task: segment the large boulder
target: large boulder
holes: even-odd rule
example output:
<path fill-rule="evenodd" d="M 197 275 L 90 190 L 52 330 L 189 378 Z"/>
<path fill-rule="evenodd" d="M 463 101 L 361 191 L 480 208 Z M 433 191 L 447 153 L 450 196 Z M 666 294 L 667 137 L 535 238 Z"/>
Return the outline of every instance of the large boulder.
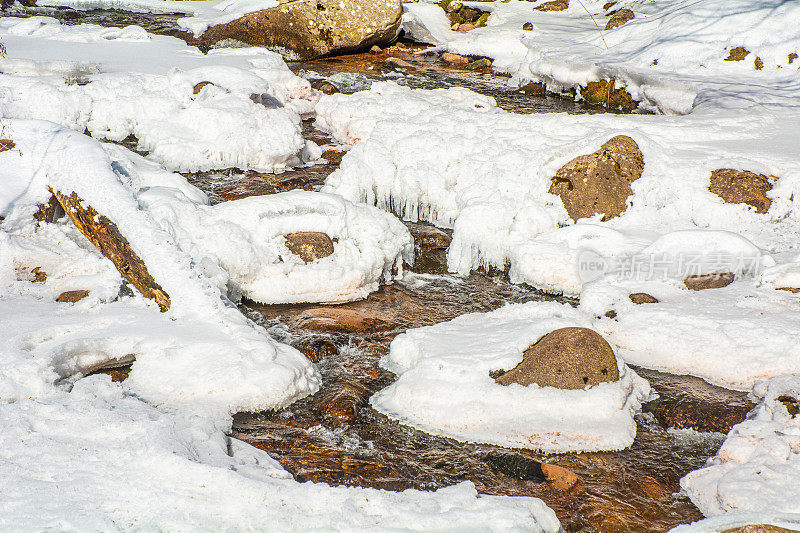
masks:
<path fill-rule="evenodd" d="M 337 53 L 343 53 L 388 42 L 394 39 L 399 31 L 402 8 L 400 0 L 280 0 L 279 6 L 246 15 L 232 22 L 211 26 L 201 38 L 207 44 L 216 44 L 228 40 L 274 49 L 290 59 L 306 60 Z"/>
<path fill-rule="evenodd" d="M 495 378 L 500 385 L 508 385 L 515 383 L 525 386 L 535 383 L 541 386 L 550 386 L 563 389 L 581 389 L 604 382 L 611 382 L 619 380 L 619 373 L 615 356 L 613 350 L 606 340 L 593 330 L 579 327 L 566 327 L 548 333 L 524 352 L 522 361 L 513 369 Z"/>
<path fill-rule="evenodd" d="M 716 169 L 711 174 L 709 190 L 721 198 L 727 203 L 747 204 L 754 207 L 757 213 L 764 214 L 771 205 L 771 200 L 765 195 L 772 187 L 772 180 L 768 176 L 747 171 L 732 169 Z"/>
<path fill-rule="evenodd" d="M 626 209 L 628 197 L 632 194 L 631 183 L 641 176 L 644 166 L 643 156 L 634 140 L 626 136 L 615 136 L 594 153 L 577 157 L 559 169 L 553 178 L 549 192 L 560 196 L 569 216 L 574 220 L 592 216 L 599 213 L 604 214 L 603 221 L 617 216 Z"/>
<path fill-rule="evenodd" d="M 331 238 L 327 234 L 320 232 L 297 232 L 285 235 L 285 243 L 288 249 L 295 255 L 299 256 L 306 264 L 329 256 L 334 253 L 334 244 Z"/>

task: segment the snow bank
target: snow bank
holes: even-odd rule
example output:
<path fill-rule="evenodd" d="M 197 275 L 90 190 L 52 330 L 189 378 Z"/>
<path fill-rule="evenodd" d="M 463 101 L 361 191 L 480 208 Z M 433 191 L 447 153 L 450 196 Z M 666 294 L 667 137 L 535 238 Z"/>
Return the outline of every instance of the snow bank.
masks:
<path fill-rule="evenodd" d="M 528 2 L 512 0 L 475 4 L 479 9 L 492 12 L 486 27 L 463 33 L 450 31 L 443 11 L 425 3 L 404 4 L 403 29 L 414 38 L 455 53 L 491 57 L 496 69 L 513 74 L 512 82 L 544 81 L 554 92 L 613 77 L 646 109 L 683 114 L 700 109 L 782 107 L 800 87 L 797 65 L 789 63 L 789 55 L 797 52 L 800 29 L 784 21 L 800 18 L 800 6 L 794 2 L 738 0 L 661 1 L 619 0 L 608 10 L 631 9 L 636 17 L 623 26 L 610 30 L 601 30 L 608 20 L 602 8 L 604 0 L 573 2 L 565 12 L 539 12 Z M 742 61 L 725 61 L 731 49 L 744 46 L 751 53 Z M 533 24 L 533 31 L 521 30 L 526 21 Z M 756 71 L 756 56 L 763 67 Z"/>
<path fill-rule="evenodd" d="M 759 382 L 753 390 L 753 397 L 760 402 L 745 421 L 733 427 L 722 447 L 704 468 L 690 473 L 681 480 L 681 485 L 693 502 L 707 516 L 729 513 L 757 513 L 768 516 L 783 513 L 800 513 L 800 485 L 796 482 L 800 474 L 800 416 L 790 414 L 784 402 L 789 403 L 796 410 L 800 389 L 800 378 L 793 376 L 781 376 L 765 382 Z"/>
<path fill-rule="evenodd" d="M 264 452 L 225 435 L 231 419 L 149 407 L 106 376 L 95 376 L 78 381 L 70 392 L 56 389 L 45 397 L 0 405 L 0 491 L 0 529 L 12 531 L 71 530 L 126 531 L 154 530 L 301 531 L 435 531 L 454 530 L 558 532 L 560 526 L 555 514 L 536 498 L 514 498 L 478 495 L 473 485 L 467 482 L 433 492 L 409 490 L 402 493 L 297 482 Z"/>
<path fill-rule="evenodd" d="M 491 371 L 514 368 L 522 359 L 523 351 L 551 331 L 564 327 L 592 327 L 588 317 L 566 305 L 538 302 L 506 306 L 493 312 L 468 314 L 438 325 L 409 330 L 392 341 L 390 353 L 381 360 L 381 365 L 398 375 L 397 381 L 370 398 L 373 407 L 394 419 L 430 433 L 451 437 L 461 441 L 484 442 L 503 446 L 534 449 L 555 453 L 623 449 L 632 443 L 636 433 L 633 415 L 649 392 L 649 385 L 619 360 L 620 381 L 602 384 L 583 390 L 562 390 L 551 387 L 499 385 L 489 375 Z"/>
<path fill-rule="evenodd" d="M 733 513 L 724 515 L 708 518 L 689 524 L 679 526 L 670 530 L 670 533 L 722 533 L 727 530 L 753 524 L 766 524 L 784 528 L 793 531 L 800 529 L 800 515 L 794 514 L 752 513 Z"/>
<path fill-rule="evenodd" d="M 284 405 L 317 390 L 320 381 L 316 370 L 302 354 L 269 338 L 263 329 L 252 324 L 222 295 L 207 261 L 199 261 L 176 246 L 166 229 L 140 206 L 135 195 L 148 187 L 133 173 L 113 162 L 94 139 L 47 122 L 4 120 L 4 132 L 16 142 L 17 149 L 0 153 L 0 177 L 20 191 L 12 205 L 0 206 L 3 215 L 3 298 L 11 306 L 31 310 L 31 314 L 10 312 L 6 322 L 7 358 L 29 362 L 41 370 L 36 378 L 48 383 L 102 362 L 103 357 L 112 362 L 130 353 L 138 357 L 128 383 L 132 390 L 151 403 L 190 403 L 228 411 L 259 410 Z M 89 205 L 94 206 L 116 225 L 171 299 L 170 311 L 162 316 L 155 305 L 137 297 L 135 306 L 117 302 L 109 308 L 102 302 L 111 300 L 120 287 L 112 268 L 83 237 L 58 225 L 38 230 L 30 217 L 36 205 L 49 198 L 48 186 L 66 193 L 75 192 Z M 96 291 L 96 297 L 62 309 L 51 298 L 64 287 L 57 276 L 40 285 L 17 281 L 17 269 L 45 266 L 55 272 L 69 272 L 76 287 Z M 167 174 L 161 190 L 184 202 L 205 196 L 179 177 Z M 53 265 L 40 265 L 41 258 L 47 258 Z M 169 188 L 170 180 L 183 185 Z M 17 388 L 13 382 L 3 388 Z M 64 366 L 63 373 L 52 370 Z M 44 300 L 36 305 L 31 299 Z M 47 325 L 52 320 L 59 326 Z"/>
<path fill-rule="evenodd" d="M 138 141 L 138 149 L 170 170 L 197 171 L 234 167 L 271 172 L 302 164 L 304 160 L 318 155 L 313 146 L 303 140 L 299 126 L 300 116 L 310 114 L 319 95 L 306 81 L 292 74 L 279 55 L 266 52 L 240 52 L 205 56 L 183 44 L 177 47 L 171 38 L 156 41 L 140 27 L 107 28 L 91 25 L 64 26 L 48 17 L 0 20 L 0 40 L 7 34 L 9 55 L 0 68 L 5 74 L 0 74 L 0 117 L 49 120 L 82 132 L 87 130 L 96 138 L 120 142 L 132 134 Z M 151 69 L 159 72 L 141 72 L 137 65 L 145 62 L 130 60 L 143 54 L 170 54 L 200 55 L 197 61 L 188 63 L 178 58 L 176 65 L 187 64 L 188 70 L 177 68 Z M 251 100 L 251 94 L 272 96 L 277 102 L 273 109 Z M 209 82 L 196 95 L 193 88 L 200 82 Z M 118 41 L 128 42 L 128 48 L 115 47 Z M 78 49 L 63 47 L 63 43 L 81 45 Z M 128 72 L 114 72 L 126 68 Z"/>
<path fill-rule="evenodd" d="M 591 249 L 610 259 L 639 252 L 665 233 L 693 229 L 734 231 L 769 253 L 793 251 L 798 241 L 800 168 L 794 144 L 800 129 L 800 115 L 787 108 L 781 113 L 763 110 L 757 119 L 746 113 L 721 113 L 711 120 L 703 116 L 578 115 L 546 114 L 523 116 L 505 113 L 462 91 L 430 93 L 384 83 L 354 95 L 324 96 L 317 106 L 317 124 L 343 143 L 358 143 L 344 156 L 340 169 L 330 175 L 323 190 L 392 211 L 405 219 L 427 221 L 456 230 L 448 254 L 449 270 L 463 274 L 480 266 L 509 267 L 512 280 L 547 290 L 578 295 L 582 281 L 575 275 L 580 250 Z M 642 150 L 645 164 L 641 178 L 633 182 L 629 208 L 619 217 L 602 223 L 597 217 L 572 225 L 559 198 L 548 193 L 552 177 L 561 166 L 579 155 L 590 154 L 614 135 L 630 135 Z M 747 205 L 727 204 L 708 190 L 711 171 L 720 168 L 736 168 L 779 177 L 768 194 L 773 204 L 765 215 Z"/>

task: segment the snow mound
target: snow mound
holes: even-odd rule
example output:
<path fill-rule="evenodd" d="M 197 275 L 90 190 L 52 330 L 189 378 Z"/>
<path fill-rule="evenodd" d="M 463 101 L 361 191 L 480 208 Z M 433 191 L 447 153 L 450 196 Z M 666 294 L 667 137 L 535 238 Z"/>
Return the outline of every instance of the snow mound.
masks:
<path fill-rule="evenodd" d="M 390 353 L 381 360 L 381 365 L 399 376 L 396 382 L 372 396 L 371 403 L 376 409 L 396 420 L 427 432 L 470 442 L 482 442 L 511 447 L 535 449 L 550 453 L 624 449 L 633 442 L 636 432 L 633 415 L 649 392 L 649 385 L 618 359 L 620 380 L 580 390 L 564 390 L 548 387 L 497 384 L 490 376 L 491 371 L 514 368 L 522 359 L 524 350 L 551 331 L 564 327 L 592 327 L 589 317 L 565 304 L 537 303 L 509 305 L 493 312 L 468 314 L 438 325 L 409 330 L 392 341 Z"/>
<path fill-rule="evenodd" d="M 800 530 L 800 514 L 788 514 L 756 512 L 754 513 L 731 513 L 714 517 L 706 518 L 690 524 L 678 526 L 672 529 L 669 533 L 721 533 L 731 529 L 754 524 L 766 524 L 784 528 L 793 531 Z"/>
<path fill-rule="evenodd" d="M 557 532 L 561 528 L 555 515 L 540 499 L 481 496 L 469 482 L 432 492 L 409 490 L 400 493 L 297 482 L 264 452 L 225 435 L 230 429 L 230 418 L 150 407 L 105 376 L 94 376 L 76 382 L 70 392 L 55 389 L 45 397 L 0 405 L 0 487 L 4 493 L 0 503 L 0 529 L 11 531 L 72 530 L 121 531 L 161 530 L 290 531 L 433 531 L 456 530 Z"/>
<path fill-rule="evenodd" d="M 681 480 L 681 486 L 706 517 L 727 513 L 758 513 L 764 515 L 784 513 L 800 513 L 800 485 L 796 482 L 800 474 L 800 417 L 796 413 L 800 391 L 800 378 L 793 376 L 782 376 L 757 383 L 751 395 L 760 403 L 745 421 L 733 427 L 721 448 L 704 468 L 690 473 Z"/>
<path fill-rule="evenodd" d="M 44 384 L 81 374 L 93 365 L 117 361 L 131 353 L 137 358 L 128 385 L 145 400 L 155 403 L 200 405 L 232 412 L 265 409 L 284 405 L 318 390 L 319 376 L 312 364 L 298 351 L 274 341 L 264 331 L 245 318 L 222 293 L 219 286 L 224 270 L 175 246 L 168 229 L 141 207 L 135 196 L 153 188 L 154 174 L 139 175 L 114 164 L 97 140 L 43 121 L 3 120 L 4 132 L 16 142 L 16 149 L 0 153 L 0 179 L 18 191 L 9 205 L 0 205 L 5 220 L 2 225 L 2 298 L 5 309 L 27 309 L 31 312 L 8 313 L 6 355 L 36 371 L 19 373 L 11 367 L 12 378 L 2 386 L 11 397 L 19 397 Z M 168 313 L 160 314 L 156 305 L 139 297 L 114 303 L 120 284 L 111 264 L 67 223 L 37 227 L 31 216 L 37 204 L 48 201 L 48 186 L 68 194 L 74 192 L 114 223 L 172 301 Z M 175 196 L 177 204 L 205 198 L 203 194 L 187 184 L 183 178 L 160 171 L 162 194 Z M 90 290 L 96 295 L 73 305 L 56 304 L 52 299 L 61 290 L 73 288 Z M 42 285 L 17 281 L 19 269 L 30 273 L 37 265 L 57 274 Z M 20 385 L 20 380 L 34 380 L 40 385 Z"/>

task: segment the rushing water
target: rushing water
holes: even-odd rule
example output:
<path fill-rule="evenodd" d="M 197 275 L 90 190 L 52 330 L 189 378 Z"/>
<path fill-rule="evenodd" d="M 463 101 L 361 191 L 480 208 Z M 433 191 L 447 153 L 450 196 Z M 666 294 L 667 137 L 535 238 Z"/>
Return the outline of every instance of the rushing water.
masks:
<path fill-rule="evenodd" d="M 730 426 L 742 420 L 751 406 L 744 394 L 717 388 L 697 379 L 638 369 L 660 397 L 646 405 L 636 419 L 638 432 L 632 447 L 619 452 L 543 455 L 536 452 L 465 443 L 426 434 L 388 419 L 369 407 L 369 397 L 396 378 L 377 364 L 393 338 L 407 329 L 438 323 L 466 313 L 493 310 L 508 302 L 544 300 L 574 301 L 546 295 L 525 286 L 510 284 L 503 272 L 475 273 L 465 278 L 446 274 L 445 250 L 450 235 L 422 224 L 408 224 L 418 243 L 418 258 L 412 272 L 401 281 L 384 287 L 363 301 L 335 306 L 307 305 L 262 306 L 244 302 L 241 311 L 267 328 L 275 337 L 296 347 L 317 363 L 323 378 L 321 391 L 280 411 L 238 414 L 234 419 L 233 435 L 267 451 L 299 480 L 399 490 L 410 488 L 431 490 L 467 480 L 472 481 L 481 493 L 540 497 L 555 510 L 567 531 L 664 531 L 673 526 L 701 518 L 699 511 L 679 492 L 679 479 L 716 452 Z M 448 67 L 431 54 L 417 54 L 423 47 L 406 43 L 383 51 L 291 64 L 292 69 L 310 79 L 327 77 L 344 93 L 366 88 L 372 81 L 389 79 L 417 88 L 465 87 L 494 97 L 502 108 L 516 113 L 596 113 L 604 110 L 553 96 L 532 96 L 510 87 L 503 76 Z M 190 181 L 205 191 L 214 203 L 299 188 L 316 191 L 338 164 L 336 154 L 327 154 L 330 162 L 278 174 L 262 174 L 231 169 L 185 175 Z M 54 16 L 67 23 L 89 22 L 109 26 L 137 24 L 154 33 L 190 38 L 174 25 L 178 15 L 135 14 L 100 10 L 81 12 L 59 8 L 41 8 L 17 14 Z M 541 463 L 560 465 L 576 474 L 579 481 L 569 488 L 543 476 Z M 308 121 L 304 123 L 304 135 L 323 146 L 331 141 Z M 125 379 L 126 369 L 111 371 L 115 379 Z M 399 66 L 391 57 L 403 59 L 409 65 Z"/>

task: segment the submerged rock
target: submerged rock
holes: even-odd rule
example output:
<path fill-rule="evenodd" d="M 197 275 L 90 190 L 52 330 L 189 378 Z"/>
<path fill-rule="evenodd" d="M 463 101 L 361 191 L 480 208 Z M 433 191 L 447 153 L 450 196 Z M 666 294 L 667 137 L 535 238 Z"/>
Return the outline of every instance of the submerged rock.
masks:
<path fill-rule="evenodd" d="M 619 380 L 619 373 L 615 356 L 613 350 L 606 340 L 593 330 L 579 327 L 566 327 L 548 333 L 524 352 L 522 362 L 514 368 L 496 378 L 497 382 L 504 386 L 516 383 L 525 386 L 535 383 L 541 386 L 550 386 L 563 389 L 581 389 L 604 382 L 611 382 Z"/>
<path fill-rule="evenodd" d="M 771 205 L 771 200 L 765 195 L 772 187 L 772 182 L 768 176 L 742 170 L 728 169 L 718 169 L 711 172 L 709 190 L 721 198 L 727 203 L 746 204 L 756 208 L 756 212 L 762 214 L 768 211 Z"/>
<path fill-rule="evenodd" d="M 626 136 L 616 136 L 607 142 L 597 151 L 591 154 L 577 157 L 558 170 L 552 182 L 549 192 L 560 196 L 569 216 L 574 220 L 592 216 L 599 213 L 604 214 L 603 221 L 615 217 L 625 211 L 628 197 L 633 193 L 630 184 L 641 176 L 644 166 L 643 156 L 634 140 Z"/>
<path fill-rule="evenodd" d="M 334 251 L 333 241 L 327 234 L 320 232 L 298 232 L 285 235 L 287 248 L 295 255 L 299 256 L 306 264 L 316 260 L 332 255 Z"/>
<path fill-rule="evenodd" d="M 281 0 L 281 4 L 277 7 L 248 14 L 232 22 L 213 26 L 200 38 L 211 45 L 226 40 L 233 40 L 251 45 L 272 48 L 290 58 L 308 60 L 326 55 L 342 53 L 389 42 L 398 35 L 402 8 L 400 0 L 319 0 L 311 1 Z"/>
<path fill-rule="evenodd" d="M 619 27 L 634 19 L 635 15 L 630 9 L 624 8 L 619 10 L 615 11 L 607 23 L 604 29 L 609 30 Z"/>
<path fill-rule="evenodd" d="M 731 284 L 734 280 L 735 277 L 733 273 L 728 272 L 724 273 L 717 273 L 701 275 L 692 275 L 684 279 L 684 284 L 688 289 L 696 291 L 710 289 L 721 288 Z"/>

